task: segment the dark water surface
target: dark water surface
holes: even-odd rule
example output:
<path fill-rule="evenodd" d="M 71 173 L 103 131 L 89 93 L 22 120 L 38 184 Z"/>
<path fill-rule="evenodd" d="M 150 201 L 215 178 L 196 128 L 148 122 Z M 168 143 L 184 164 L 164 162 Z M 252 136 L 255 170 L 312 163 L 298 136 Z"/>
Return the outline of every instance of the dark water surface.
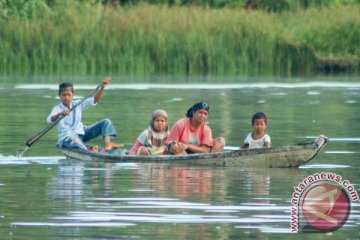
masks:
<path fill-rule="evenodd" d="M 212 239 L 360 239 L 360 206 L 358 201 L 352 203 L 352 210 L 348 221 L 343 227 L 332 233 L 291 234 L 290 227 L 291 198 L 296 185 L 309 175 L 321 172 L 333 172 L 349 180 L 360 193 L 360 83 L 339 78 L 324 82 L 314 79 L 286 81 L 281 84 L 252 82 L 238 83 L 229 81 L 223 84 L 173 84 L 157 83 L 127 84 L 114 80 L 99 105 L 84 113 L 84 123 L 90 124 L 104 117 L 111 119 L 117 128 L 119 141 L 129 149 L 137 136 L 149 124 L 151 112 L 158 107 L 168 111 L 170 126 L 179 118 L 184 116 L 187 109 L 196 101 L 205 100 L 211 104 L 209 123 L 215 136 L 225 136 L 228 146 L 239 146 L 251 129 L 250 118 L 255 111 L 264 111 L 268 115 L 270 123 L 268 130 L 274 146 L 278 146 L 309 141 L 319 134 L 327 135 L 331 140 L 324 151 L 309 163 L 298 169 L 246 169 L 223 167 L 180 166 L 121 163 L 112 164 L 79 162 L 65 159 L 54 146 L 56 139 L 56 129 L 52 130 L 37 142 L 21 157 L 16 156 L 24 150 L 26 140 L 46 126 L 45 120 L 52 107 L 58 103 L 57 94 L 58 78 L 49 82 L 40 77 L 38 81 L 29 79 L 36 84 L 27 84 L 29 80 L 7 80 L 6 84 L 0 85 L 1 98 L 0 133 L 0 239 Z M 94 80 L 85 81 L 82 77 L 80 81 L 75 79 L 76 97 L 86 96 L 97 85 Z M 93 144 L 102 144 L 96 140 Z"/>

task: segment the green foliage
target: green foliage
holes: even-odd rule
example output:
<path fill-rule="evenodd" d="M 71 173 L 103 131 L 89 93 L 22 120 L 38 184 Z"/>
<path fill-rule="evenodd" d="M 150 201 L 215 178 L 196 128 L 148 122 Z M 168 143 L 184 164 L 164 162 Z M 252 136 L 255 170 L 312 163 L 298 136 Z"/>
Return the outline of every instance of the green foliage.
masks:
<path fill-rule="evenodd" d="M 289 10 L 290 6 L 289 2 L 286 0 L 279 0 L 275 1 L 271 0 L 263 0 L 258 2 L 260 3 L 258 4 L 259 8 L 263 9 L 270 12 L 281 12 L 285 10 Z"/>
<path fill-rule="evenodd" d="M 43 0 L 18 0 L 14 1 L 8 0 L 0 0 L 0 13 L 2 17 L 9 17 L 12 15 L 17 15 L 28 19 L 32 19 L 35 17 L 44 17 L 50 14 L 50 9 L 47 3 Z"/>
<path fill-rule="evenodd" d="M 213 0 L 208 2 L 209 6 L 217 8 L 227 7 L 236 8 L 245 7 L 246 5 L 246 1 L 242 0 Z"/>

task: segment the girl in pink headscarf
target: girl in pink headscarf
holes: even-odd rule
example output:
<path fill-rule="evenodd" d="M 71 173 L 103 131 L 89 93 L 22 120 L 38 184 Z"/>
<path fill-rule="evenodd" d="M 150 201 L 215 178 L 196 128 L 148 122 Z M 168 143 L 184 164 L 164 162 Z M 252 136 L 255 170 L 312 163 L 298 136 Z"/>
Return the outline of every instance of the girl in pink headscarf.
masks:
<path fill-rule="evenodd" d="M 135 155 L 163 155 L 165 150 L 165 142 L 169 134 L 168 125 L 168 117 L 166 112 L 161 109 L 157 109 L 152 114 L 152 119 L 150 123 L 148 128 L 143 131 L 139 136 L 130 150 L 130 154 Z"/>

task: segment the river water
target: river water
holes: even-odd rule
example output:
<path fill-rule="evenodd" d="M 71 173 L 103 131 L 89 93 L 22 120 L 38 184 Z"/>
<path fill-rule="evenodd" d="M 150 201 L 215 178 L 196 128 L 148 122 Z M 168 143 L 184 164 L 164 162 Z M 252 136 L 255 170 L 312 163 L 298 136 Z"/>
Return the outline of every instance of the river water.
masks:
<path fill-rule="evenodd" d="M 116 141 L 130 148 L 139 133 L 148 126 L 152 110 L 162 108 L 168 112 L 170 125 L 183 116 L 188 108 L 197 101 L 209 101 L 211 108 L 209 123 L 215 136 L 224 136 L 228 146 L 238 147 L 251 130 L 251 115 L 258 111 L 263 111 L 270 117 L 267 131 L 271 136 L 273 147 L 309 141 L 321 134 L 328 136 L 330 141 L 323 151 L 309 163 L 297 169 L 249 169 L 222 167 L 181 166 L 121 163 L 87 163 L 67 159 L 55 148 L 56 129 L 51 130 L 20 157 L 27 139 L 46 127 L 45 120 L 52 107 L 58 103 L 57 92 L 58 82 L 71 81 L 75 83 L 76 97 L 81 98 L 97 86 L 98 79 L 85 77 L 77 78 L 3 78 L 0 87 L 1 96 L 0 135 L 0 239 L 207 239 L 315 239 L 360 239 L 360 206 L 358 201 L 351 202 L 351 214 L 344 226 L 332 233 L 291 233 L 290 224 L 291 199 L 295 187 L 305 178 L 315 173 L 326 172 L 336 173 L 360 191 L 360 84 L 353 79 L 336 78 L 312 79 L 275 79 L 266 81 L 249 79 L 224 79 L 220 85 L 218 80 L 197 79 L 196 83 L 182 78 L 136 79 L 130 82 L 115 78 L 107 89 L 101 102 L 84 113 L 84 123 L 90 124 L 102 118 L 110 118 L 116 126 L 118 134 Z M 92 144 L 102 144 L 99 139 Z"/>

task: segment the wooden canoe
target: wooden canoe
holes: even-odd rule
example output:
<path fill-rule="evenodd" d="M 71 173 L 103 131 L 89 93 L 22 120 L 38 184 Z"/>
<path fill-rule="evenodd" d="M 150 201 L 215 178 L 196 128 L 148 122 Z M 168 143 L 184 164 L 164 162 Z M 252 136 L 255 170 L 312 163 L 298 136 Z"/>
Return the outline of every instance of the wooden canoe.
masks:
<path fill-rule="evenodd" d="M 87 151 L 76 149 L 61 149 L 67 158 L 76 159 L 86 161 L 115 162 L 153 163 L 151 162 L 162 163 L 194 165 L 205 165 L 228 166 L 253 167 L 273 167 L 278 168 L 297 167 L 309 161 L 315 157 L 326 144 L 328 140 L 326 136 L 318 136 L 312 143 L 270 148 L 242 150 L 234 150 L 216 153 L 198 154 L 178 155 L 148 156 L 120 155 L 101 153 L 94 153 Z"/>

